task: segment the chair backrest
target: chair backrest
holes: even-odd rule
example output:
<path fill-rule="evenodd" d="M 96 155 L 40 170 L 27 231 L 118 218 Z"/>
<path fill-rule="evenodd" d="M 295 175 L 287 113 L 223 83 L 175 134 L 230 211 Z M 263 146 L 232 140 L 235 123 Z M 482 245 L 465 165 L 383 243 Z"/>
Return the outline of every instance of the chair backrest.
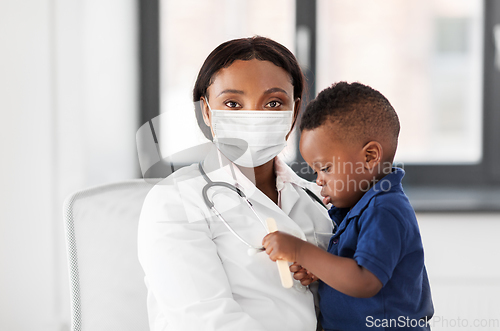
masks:
<path fill-rule="evenodd" d="M 147 290 L 144 281 L 144 274 L 137 258 L 137 230 L 139 217 L 144 199 L 154 184 L 138 179 L 93 188 L 75 193 L 66 199 L 64 210 L 70 280 L 72 324 L 71 331 L 108 331 L 113 330 L 128 331 L 149 330 L 146 302 Z"/>

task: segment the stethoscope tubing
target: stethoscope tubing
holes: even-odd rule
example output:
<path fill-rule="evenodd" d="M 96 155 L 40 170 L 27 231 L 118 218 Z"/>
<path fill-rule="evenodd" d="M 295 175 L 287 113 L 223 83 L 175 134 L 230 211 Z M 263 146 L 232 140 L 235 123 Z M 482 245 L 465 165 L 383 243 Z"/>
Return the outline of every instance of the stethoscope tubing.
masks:
<path fill-rule="evenodd" d="M 263 226 L 267 233 L 269 233 L 269 230 L 263 220 L 256 211 L 251 203 L 246 196 L 243 191 L 236 186 L 225 182 L 215 182 L 210 179 L 204 170 L 202 166 L 202 161 L 198 165 L 200 172 L 207 183 L 202 190 L 202 194 L 204 201 L 207 206 L 223 223 L 233 235 L 237 238 L 243 243 L 254 253 L 259 252 L 265 250 L 263 246 L 253 246 L 240 236 L 234 230 L 224 218 L 221 214 L 216 208 L 214 203 L 209 199 L 208 194 L 208 189 L 218 186 L 227 188 L 238 194 L 240 198 L 244 200 L 248 206 L 259 220 L 262 226 Z M 328 210 L 328 209 L 318 197 L 311 191 L 305 187 L 301 187 L 312 199 L 316 201 L 322 206 Z M 336 227 L 336 224 L 333 225 Z"/>
<path fill-rule="evenodd" d="M 235 186 L 225 182 L 213 182 L 207 175 L 203 169 L 200 161 L 199 165 L 199 169 L 202 175 L 207 182 L 207 184 L 203 187 L 202 191 L 202 195 L 205 203 L 223 223 L 233 235 L 239 239 L 243 243 L 250 248 L 256 251 L 263 251 L 265 247 L 261 246 L 255 247 L 249 243 L 240 236 L 234 230 L 215 207 L 214 203 L 209 199 L 208 194 L 208 190 L 216 186 L 228 188 L 236 193 L 246 202 L 247 206 L 251 209 L 254 214 L 259 220 L 262 225 L 268 234 L 269 232 L 263 220 L 257 213 L 252 204 L 248 199 L 241 189 Z"/>

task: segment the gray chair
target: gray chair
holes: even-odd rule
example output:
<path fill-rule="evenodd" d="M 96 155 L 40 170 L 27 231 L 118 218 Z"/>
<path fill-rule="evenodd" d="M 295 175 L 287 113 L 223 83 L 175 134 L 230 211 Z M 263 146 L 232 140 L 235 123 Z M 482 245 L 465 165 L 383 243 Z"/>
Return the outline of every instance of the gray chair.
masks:
<path fill-rule="evenodd" d="M 140 212 L 146 195 L 153 186 L 155 182 L 139 179 L 92 188 L 75 193 L 65 200 L 64 213 L 70 280 L 72 331 L 136 331 L 149 330 L 146 301 L 147 291 L 144 281 L 144 274 L 137 258 L 137 229 Z"/>

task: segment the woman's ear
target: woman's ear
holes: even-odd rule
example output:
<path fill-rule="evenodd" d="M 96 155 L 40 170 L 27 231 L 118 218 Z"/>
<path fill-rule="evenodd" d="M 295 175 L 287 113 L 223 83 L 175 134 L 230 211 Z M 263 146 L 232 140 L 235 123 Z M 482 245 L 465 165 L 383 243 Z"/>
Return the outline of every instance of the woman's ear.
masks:
<path fill-rule="evenodd" d="M 289 136 L 293 130 L 297 121 L 299 112 L 300 112 L 301 100 L 300 98 L 296 98 L 294 102 L 293 117 L 294 119 L 292 123 L 292 127 L 290 131 L 286 136 L 285 139 L 287 140 Z"/>
<path fill-rule="evenodd" d="M 365 160 L 365 167 L 367 170 L 371 170 L 375 169 L 375 167 L 381 163 L 382 158 L 383 154 L 383 150 L 382 146 L 379 142 L 375 141 L 370 141 L 363 147 L 363 151 Z"/>
<path fill-rule="evenodd" d="M 204 122 L 207 126 L 211 127 L 211 113 L 208 107 L 208 101 L 205 97 L 201 97 L 200 100 L 200 106 Z"/>
<path fill-rule="evenodd" d="M 295 99 L 294 104 L 294 114 L 293 114 L 296 119 L 298 115 L 298 114 L 300 111 L 301 104 L 301 100 L 302 99 L 299 98 Z"/>

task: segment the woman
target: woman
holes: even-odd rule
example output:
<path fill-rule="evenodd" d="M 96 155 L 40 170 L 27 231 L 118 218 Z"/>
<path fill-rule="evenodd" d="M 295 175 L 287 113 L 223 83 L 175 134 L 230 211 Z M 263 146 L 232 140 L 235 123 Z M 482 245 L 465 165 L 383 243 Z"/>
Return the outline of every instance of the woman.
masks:
<path fill-rule="evenodd" d="M 248 246 L 258 247 L 267 232 L 261 221 L 271 217 L 275 219 L 279 230 L 290 233 L 325 248 L 331 235 L 332 226 L 325 209 L 307 194 L 305 188 L 314 188 L 312 184 L 301 179 L 277 156 L 284 147 L 298 115 L 304 82 L 302 73 L 294 56 L 283 46 L 267 38 L 255 37 L 229 41 L 218 46 L 208 57 L 202 67 L 194 88 L 194 101 L 201 104 L 197 109 L 200 127 L 206 125 L 205 135 L 214 141 L 213 148 L 201 163 L 180 169 L 152 189 L 144 203 L 139 226 L 139 258 L 145 272 L 148 289 L 148 308 L 152 330 L 317 330 L 313 293 L 298 282 L 290 289 L 282 288 L 276 265 L 264 253 L 248 254 Z M 219 186 L 206 190 L 207 198 L 214 203 L 227 225 L 208 207 L 202 192 L 209 182 L 224 182 L 241 189 L 251 203 L 256 213 L 232 190 Z"/>

